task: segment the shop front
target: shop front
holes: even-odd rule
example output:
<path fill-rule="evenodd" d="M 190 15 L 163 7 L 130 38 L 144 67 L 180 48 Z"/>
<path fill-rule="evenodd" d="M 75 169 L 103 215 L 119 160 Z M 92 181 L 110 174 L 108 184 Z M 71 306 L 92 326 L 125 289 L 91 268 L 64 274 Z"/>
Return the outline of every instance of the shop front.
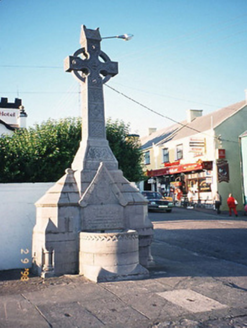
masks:
<path fill-rule="evenodd" d="M 206 202 L 212 202 L 212 197 L 211 186 L 213 181 L 212 174 L 212 161 L 205 161 L 199 160 L 195 163 L 182 164 L 179 162 L 169 163 L 165 163 L 163 168 L 160 169 L 147 171 L 148 181 L 152 183 L 152 189 L 155 190 L 160 191 L 163 195 L 173 197 L 175 202 L 178 194 L 182 194 L 185 198 L 190 190 L 193 196 L 193 202 L 197 203 Z M 146 187 L 149 188 L 151 184 L 149 182 L 149 186 Z"/>

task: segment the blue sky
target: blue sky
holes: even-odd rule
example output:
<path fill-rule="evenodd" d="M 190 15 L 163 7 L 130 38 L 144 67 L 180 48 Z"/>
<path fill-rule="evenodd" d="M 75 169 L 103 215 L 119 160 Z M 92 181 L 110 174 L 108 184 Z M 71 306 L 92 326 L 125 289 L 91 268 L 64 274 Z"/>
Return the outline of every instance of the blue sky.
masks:
<path fill-rule="evenodd" d="M 28 126 L 45 121 L 49 118 L 59 118 L 79 116 L 81 112 L 81 101 L 79 91 L 79 84 L 71 74 L 64 72 L 63 65 L 64 59 L 80 48 L 79 40 L 82 23 L 92 29 L 99 27 L 102 37 L 129 33 L 134 34 L 134 38 L 127 42 L 117 39 L 102 40 L 101 48 L 111 59 L 119 63 L 119 74 L 109 81 L 108 85 L 152 110 L 162 114 L 160 116 L 104 86 L 106 118 L 119 119 L 130 124 L 132 133 L 138 133 L 142 136 L 146 135 L 149 127 L 161 128 L 173 124 L 171 120 L 180 121 L 186 119 L 186 109 L 201 109 L 206 114 L 244 99 L 247 86 L 247 0 L 127 0 L 96 0 L 92 1 L 76 0 L 0 0 L 0 97 L 8 97 L 11 102 L 17 97 L 21 98 L 28 114 Z"/>

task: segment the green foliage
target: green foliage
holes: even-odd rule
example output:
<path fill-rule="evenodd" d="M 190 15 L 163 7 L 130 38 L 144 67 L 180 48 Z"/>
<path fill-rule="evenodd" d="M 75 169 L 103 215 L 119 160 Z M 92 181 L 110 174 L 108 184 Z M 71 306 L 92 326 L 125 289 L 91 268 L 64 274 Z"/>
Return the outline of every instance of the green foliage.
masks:
<path fill-rule="evenodd" d="M 122 121 L 117 120 L 114 122 L 110 119 L 107 120 L 106 129 L 107 137 L 110 146 L 119 164 L 119 168 L 123 171 L 124 177 L 133 182 L 137 182 L 144 179 L 143 175 L 142 164 L 141 166 L 142 158 L 142 153 L 140 147 L 139 140 L 134 137 L 131 137 L 129 133 L 129 124 L 127 125 Z"/>
<path fill-rule="evenodd" d="M 81 123 L 79 119 L 68 118 L 70 119 L 56 121 L 51 119 L 39 125 L 37 123 L 34 127 L 27 130 L 18 130 L 11 136 L 5 136 L 0 139 L 0 182 L 49 182 L 58 180 L 64 174 L 64 170 L 70 165 L 74 155 L 78 149 L 81 131 Z"/>
<path fill-rule="evenodd" d="M 37 124 L 32 128 L 17 131 L 11 136 L 4 136 L 0 137 L 0 183 L 21 182 L 49 182 L 56 181 L 63 176 L 66 168 L 70 167 L 78 148 L 81 137 L 81 120 L 78 118 L 69 118 L 57 121 L 51 119 L 39 125 Z M 140 181 L 142 178 L 141 157 L 142 155 L 136 140 L 126 138 L 129 133 L 129 125 L 125 125 L 123 122 L 107 120 L 106 131 L 110 146 L 119 163 L 119 167 L 123 172 L 125 177 L 131 181 Z"/>

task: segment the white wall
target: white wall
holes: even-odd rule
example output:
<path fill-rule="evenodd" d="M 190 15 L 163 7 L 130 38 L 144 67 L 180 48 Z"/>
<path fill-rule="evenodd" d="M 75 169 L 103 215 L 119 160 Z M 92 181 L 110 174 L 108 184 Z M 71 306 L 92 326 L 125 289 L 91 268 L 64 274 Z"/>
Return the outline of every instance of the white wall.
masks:
<path fill-rule="evenodd" d="M 1 223 L 0 234 L 0 270 L 4 270 L 31 267 L 32 247 L 32 231 L 36 221 L 36 211 L 35 202 L 46 193 L 46 191 L 55 183 L 15 183 L 11 184 L 0 184 L 0 219 Z M 21 254 L 21 249 L 29 249 L 29 254 Z M 21 260 L 26 258 L 29 260 L 28 264 L 21 263 Z"/>
<path fill-rule="evenodd" d="M 18 124 L 18 117 L 20 113 L 20 111 L 19 109 L 9 108 L 0 108 L 0 119 L 6 123 L 9 124 Z"/>
<path fill-rule="evenodd" d="M 0 123 L 0 138 L 1 136 L 1 135 L 5 134 L 6 135 L 11 135 L 15 132 L 11 130 L 10 130 L 5 127 L 6 126 Z"/>

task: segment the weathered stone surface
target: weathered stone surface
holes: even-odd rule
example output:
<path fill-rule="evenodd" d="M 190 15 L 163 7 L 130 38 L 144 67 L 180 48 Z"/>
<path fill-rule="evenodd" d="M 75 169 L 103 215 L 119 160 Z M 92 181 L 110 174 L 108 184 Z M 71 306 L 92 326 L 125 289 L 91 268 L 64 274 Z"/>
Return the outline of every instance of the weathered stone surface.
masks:
<path fill-rule="evenodd" d="M 130 230 L 129 231 L 105 233 L 80 233 L 80 271 L 79 273 L 84 275 L 93 281 L 97 282 L 117 280 L 136 279 L 144 278 L 149 276 L 148 270 L 139 265 L 139 255 L 138 235 L 136 231 Z"/>
<path fill-rule="evenodd" d="M 147 216 L 147 202 L 137 189 L 124 177 L 122 171 L 118 169 L 118 163 L 112 151 L 106 138 L 103 92 L 103 84 L 118 73 L 117 63 L 111 61 L 109 57 L 101 51 L 100 46 L 101 39 L 99 30 L 91 30 L 82 25 L 81 38 L 82 48 L 76 51 L 73 56 L 69 56 L 65 61 L 65 70 L 72 73 L 81 81 L 82 105 L 82 141 L 72 164 L 72 169 L 67 169 L 65 174 L 36 204 L 37 209 L 36 224 L 33 231 L 33 251 L 34 271 L 45 276 L 78 272 L 95 281 L 122 280 L 131 278 L 136 279 L 148 277 L 148 271 L 141 266 L 149 267 L 152 262 L 150 247 L 153 233 L 152 225 Z M 90 233 L 91 238 L 94 234 L 98 241 L 90 239 L 90 246 L 81 236 L 85 236 L 85 233 Z M 135 242 L 128 237 L 130 234 L 129 230 L 134 230 Z M 114 237 L 114 246 L 109 247 L 113 241 L 112 233 Z"/>
<path fill-rule="evenodd" d="M 72 169 L 68 169 L 63 177 L 52 187 L 46 193 L 36 204 L 37 211 L 36 224 L 33 230 L 33 272 L 44 277 L 61 274 L 78 272 L 78 256 L 68 256 L 67 252 L 74 252 L 78 255 L 78 235 L 80 226 L 79 219 L 80 221 L 78 201 L 79 196 Z M 66 261 L 66 267 L 62 265 Z M 75 198 L 78 202 L 75 203 Z"/>

